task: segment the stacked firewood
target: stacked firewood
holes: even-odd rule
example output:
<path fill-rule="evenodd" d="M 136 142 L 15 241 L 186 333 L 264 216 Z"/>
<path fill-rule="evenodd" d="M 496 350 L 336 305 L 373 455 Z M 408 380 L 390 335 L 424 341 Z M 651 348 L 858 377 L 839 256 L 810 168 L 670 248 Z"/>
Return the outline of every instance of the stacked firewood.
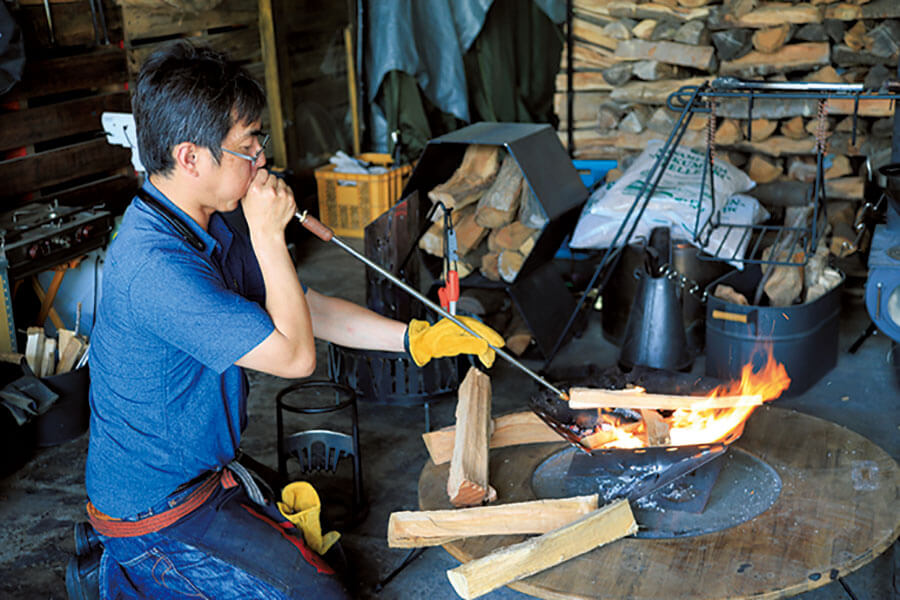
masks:
<path fill-rule="evenodd" d="M 812 81 L 832 83 L 862 83 L 873 89 L 894 78 L 900 50 L 900 2 L 889 0 L 770 2 L 758 0 L 662 0 L 647 3 L 604 0 L 575 0 L 573 16 L 573 155 L 580 159 L 613 158 L 625 165 L 653 139 L 666 139 L 679 115 L 665 105 L 668 95 L 685 85 L 695 85 L 718 76 L 771 81 Z M 703 149 L 712 138 L 718 156 L 746 170 L 758 184 L 809 182 L 815 175 L 816 134 L 827 136 L 826 189 L 829 198 L 854 201 L 862 198 L 865 156 L 876 166 L 889 161 L 893 108 L 888 100 L 861 101 L 854 133 L 853 100 L 830 100 L 821 111 L 814 101 L 755 102 L 750 123 L 746 100 L 717 102 L 713 132 L 707 115 L 694 115 L 681 144 Z M 560 119 L 560 139 L 568 144 L 567 57 L 564 52 L 556 88 L 556 111 Z"/>
<path fill-rule="evenodd" d="M 547 220 L 544 213 L 514 158 L 504 154 L 500 147 L 484 145 L 469 145 L 461 164 L 449 180 L 437 186 L 428 193 L 429 199 L 449 209 L 458 247 L 458 271 L 461 279 L 477 270 L 489 280 L 513 283 Z M 445 236 L 444 213 L 437 209 L 433 215 L 434 223 L 420 240 L 419 247 L 424 251 L 438 257 L 444 257 Z"/>

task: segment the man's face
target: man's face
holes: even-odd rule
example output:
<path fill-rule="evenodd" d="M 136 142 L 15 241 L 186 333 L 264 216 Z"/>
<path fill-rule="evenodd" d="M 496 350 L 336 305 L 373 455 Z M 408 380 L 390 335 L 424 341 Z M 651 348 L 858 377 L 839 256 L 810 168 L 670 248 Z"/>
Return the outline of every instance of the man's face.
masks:
<path fill-rule="evenodd" d="M 240 200 L 245 196 L 250 184 L 257 171 L 265 165 L 266 160 L 260 144 L 260 121 L 250 123 L 242 122 L 237 123 L 231 128 L 221 144 L 222 148 L 231 152 L 222 151 L 219 166 L 213 169 L 211 184 L 214 188 L 215 210 L 226 212 L 236 209 Z M 246 158 L 235 155 L 230 152 L 253 157 L 259 153 L 258 158 L 252 162 Z"/>

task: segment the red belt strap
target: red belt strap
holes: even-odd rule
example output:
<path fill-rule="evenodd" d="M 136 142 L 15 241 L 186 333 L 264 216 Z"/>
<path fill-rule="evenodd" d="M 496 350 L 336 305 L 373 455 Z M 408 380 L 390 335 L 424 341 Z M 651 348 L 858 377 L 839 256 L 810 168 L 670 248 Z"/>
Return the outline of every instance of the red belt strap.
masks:
<path fill-rule="evenodd" d="M 107 537 L 134 537 L 156 532 L 168 527 L 198 508 L 210 497 L 220 483 L 227 488 L 233 487 L 237 483 L 229 471 L 217 471 L 178 504 L 163 512 L 135 521 L 126 521 L 108 516 L 101 512 L 89 501 L 86 506 L 89 520 L 97 532 Z"/>

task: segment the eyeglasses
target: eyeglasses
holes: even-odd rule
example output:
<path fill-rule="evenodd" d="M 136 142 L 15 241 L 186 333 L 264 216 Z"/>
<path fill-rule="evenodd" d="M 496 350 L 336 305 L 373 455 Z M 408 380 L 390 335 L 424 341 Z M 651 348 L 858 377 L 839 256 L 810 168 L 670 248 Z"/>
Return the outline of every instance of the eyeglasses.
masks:
<path fill-rule="evenodd" d="M 249 161 L 254 164 L 256 164 L 259 158 L 263 153 L 270 139 L 270 134 L 261 135 L 261 134 L 257 136 L 260 146 L 259 150 L 254 155 L 250 155 L 241 153 L 221 147 L 221 150 L 235 156 Z"/>

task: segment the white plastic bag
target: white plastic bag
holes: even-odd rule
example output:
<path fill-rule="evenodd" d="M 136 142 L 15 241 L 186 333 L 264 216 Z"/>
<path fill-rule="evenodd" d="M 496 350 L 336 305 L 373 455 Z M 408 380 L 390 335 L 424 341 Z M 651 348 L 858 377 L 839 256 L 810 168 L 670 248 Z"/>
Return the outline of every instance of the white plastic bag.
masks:
<path fill-rule="evenodd" d="M 731 257 L 743 258 L 749 238 L 734 229 L 729 235 L 726 227 L 715 227 L 706 244 L 702 245 L 694 241 L 694 230 L 702 231 L 710 217 L 712 206 L 708 170 L 698 219 L 698 206 L 705 155 L 699 151 L 678 147 L 675 151 L 663 176 L 640 218 L 631 241 L 641 237 L 648 239 L 653 227 L 670 227 L 673 238 L 685 239 L 710 253 L 724 258 Z M 603 248 L 622 244 L 638 216 L 640 206 L 636 207 L 618 239 L 614 239 L 628 211 L 635 203 L 661 149 L 662 142 L 657 140 L 650 143 L 646 149 L 616 182 L 598 187 L 590 197 L 575 228 L 570 246 L 574 248 Z M 714 164 L 716 209 L 720 222 L 736 225 L 752 225 L 768 219 L 770 215 L 755 198 L 741 194 L 756 185 L 743 171 L 722 160 Z"/>

